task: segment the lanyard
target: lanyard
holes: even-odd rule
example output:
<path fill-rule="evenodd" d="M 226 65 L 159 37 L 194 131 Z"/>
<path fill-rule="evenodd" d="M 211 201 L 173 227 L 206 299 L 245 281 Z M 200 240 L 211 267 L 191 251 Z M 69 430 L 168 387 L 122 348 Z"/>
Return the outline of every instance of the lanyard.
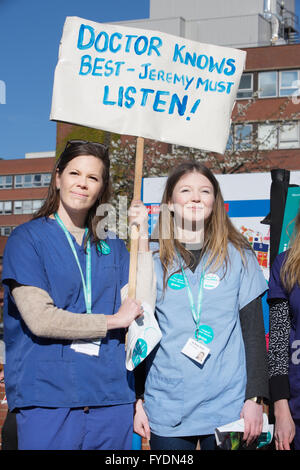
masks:
<path fill-rule="evenodd" d="M 198 338 L 198 333 L 200 322 L 202 308 L 203 294 L 204 274 L 205 276 L 204 270 L 202 270 L 199 285 L 197 304 L 197 308 L 196 308 L 191 288 L 188 279 L 184 270 L 181 262 L 181 258 L 178 253 L 178 257 L 180 261 L 181 269 L 188 295 L 190 306 L 192 313 L 193 318 L 196 324 L 195 337 L 197 340 Z"/>
<path fill-rule="evenodd" d="M 86 281 L 84 278 L 81 266 L 78 257 L 72 238 L 61 219 L 57 213 L 54 214 L 56 220 L 60 226 L 63 230 L 66 236 L 78 266 L 80 273 L 82 281 L 83 288 L 86 307 L 86 313 L 92 313 L 91 309 L 92 305 L 92 299 L 91 276 L 91 247 L 90 240 L 87 241 L 86 269 Z M 87 227 L 85 230 L 85 236 L 87 233 Z"/>

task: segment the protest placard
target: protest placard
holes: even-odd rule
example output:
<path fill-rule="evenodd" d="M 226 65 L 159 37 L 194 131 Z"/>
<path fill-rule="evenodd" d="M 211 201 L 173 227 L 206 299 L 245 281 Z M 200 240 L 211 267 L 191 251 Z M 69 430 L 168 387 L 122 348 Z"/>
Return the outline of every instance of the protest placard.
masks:
<path fill-rule="evenodd" d="M 160 32 L 125 27 L 117 24 L 102 24 L 75 17 L 66 17 L 55 74 L 51 114 L 49 119 L 68 122 L 117 133 L 142 137 L 185 146 L 223 153 L 227 143 L 231 121 L 230 119 L 246 57 L 246 51 L 200 43 Z"/>

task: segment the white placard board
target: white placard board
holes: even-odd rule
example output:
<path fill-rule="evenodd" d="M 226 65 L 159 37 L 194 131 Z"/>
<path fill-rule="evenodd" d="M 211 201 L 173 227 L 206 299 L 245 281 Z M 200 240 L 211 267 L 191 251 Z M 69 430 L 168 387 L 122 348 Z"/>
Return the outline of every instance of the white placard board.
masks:
<path fill-rule="evenodd" d="M 137 136 L 156 140 L 220 153 L 224 153 L 229 134 L 232 111 L 246 58 L 246 52 L 236 49 L 204 44 L 164 33 L 109 24 L 98 23 L 76 17 L 67 17 L 65 23 L 59 51 L 59 58 L 55 72 L 51 113 L 50 119 L 72 123 L 121 134 Z"/>

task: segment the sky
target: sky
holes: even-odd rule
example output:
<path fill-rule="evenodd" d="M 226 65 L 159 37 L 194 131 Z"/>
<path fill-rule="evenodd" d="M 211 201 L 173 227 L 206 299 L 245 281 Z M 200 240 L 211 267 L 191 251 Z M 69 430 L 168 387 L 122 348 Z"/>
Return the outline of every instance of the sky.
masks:
<path fill-rule="evenodd" d="M 0 158 L 7 159 L 24 158 L 25 153 L 50 151 L 54 151 L 56 146 L 56 123 L 49 120 L 51 104 L 54 73 L 57 62 L 59 45 L 66 16 L 77 16 L 97 22 L 126 21 L 132 19 L 149 18 L 150 0 L 0 0 Z M 300 0 L 296 0 L 296 12 L 300 19 Z"/>
<path fill-rule="evenodd" d="M 0 0 L 0 158 L 7 159 L 24 158 L 25 153 L 50 151 L 54 151 L 56 146 L 56 123 L 49 120 L 51 105 L 54 72 L 58 57 L 58 51 L 64 23 L 67 16 L 76 16 L 97 22 L 124 21 L 149 17 L 149 0 Z M 2 95 L 5 87 L 5 101 Z"/>

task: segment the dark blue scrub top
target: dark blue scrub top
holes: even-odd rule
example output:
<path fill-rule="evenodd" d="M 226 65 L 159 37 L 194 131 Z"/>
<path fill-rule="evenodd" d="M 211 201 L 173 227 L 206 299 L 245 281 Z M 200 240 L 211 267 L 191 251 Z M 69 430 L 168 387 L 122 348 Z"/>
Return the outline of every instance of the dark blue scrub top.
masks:
<path fill-rule="evenodd" d="M 275 259 L 271 270 L 269 284 L 268 300 L 275 299 L 286 299 L 289 303 L 291 318 L 290 345 L 289 358 L 290 356 L 289 367 L 290 400 L 289 403 L 292 415 L 294 419 L 300 419 L 300 288 L 297 283 L 290 293 L 285 290 L 280 279 L 280 270 L 284 261 L 287 252 L 282 252 Z"/>
<path fill-rule="evenodd" d="M 65 407 L 95 406 L 131 403 L 135 400 L 133 374 L 128 372 L 125 366 L 124 329 L 112 330 L 102 339 L 99 357 L 78 353 L 70 348 L 71 341 L 56 340 L 38 337 L 33 335 L 22 320 L 8 288 L 8 282 L 11 278 L 21 284 L 38 287 L 48 292 L 57 307 L 79 314 L 84 314 L 86 309 L 80 273 L 75 259 L 64 232 L 54 219 L 43 217 L 26 223 L 16 228 L 12 233 L 7 242 L 4 255 L 2 280 L 5 287 L 4 310 L 4 338 L 6 346 L 6 361 L 5 370 L 6 390 L 9 408 L 32 406 Z M 112 315 L 118 311 L 121 302 L 120 290 L 128 281 L 129 255 L 123 242 L 111 234 L 106 240 L 111 250 L 109 254 L 101 254 L 94 244 L 92 244 L 92 312 Z M 73 236 L 73 240 L 84 276 L 86 268 L 84 247 L 78 245 Z"/>

